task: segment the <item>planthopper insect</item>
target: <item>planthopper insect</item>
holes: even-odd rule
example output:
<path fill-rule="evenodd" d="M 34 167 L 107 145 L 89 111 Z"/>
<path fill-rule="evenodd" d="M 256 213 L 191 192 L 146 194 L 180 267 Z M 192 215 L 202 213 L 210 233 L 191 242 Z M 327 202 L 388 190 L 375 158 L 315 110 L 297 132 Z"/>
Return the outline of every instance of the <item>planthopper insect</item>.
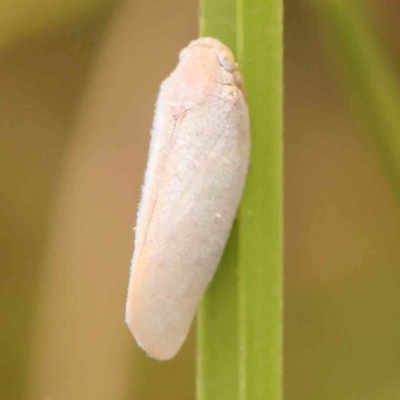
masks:
<path fill-rule="evenodd" d="M 245 98 L 243 82 L 232 53 L 225 45 L 212 37 L 194 40 L 180 53 L 178 66 L 161 85 L 156 105 L 148 160 L 136 224 L 135 248 L 131 267 L 126 309 L 126 322 L 138 344 L 148 355 L 161 360 L 171 359 L 178 352 L 187 335 L 198 305 L 217 268 L 229 235 L 241 197 L 249 164 L 250 146 L 250 131 L 248 109 Z"/>

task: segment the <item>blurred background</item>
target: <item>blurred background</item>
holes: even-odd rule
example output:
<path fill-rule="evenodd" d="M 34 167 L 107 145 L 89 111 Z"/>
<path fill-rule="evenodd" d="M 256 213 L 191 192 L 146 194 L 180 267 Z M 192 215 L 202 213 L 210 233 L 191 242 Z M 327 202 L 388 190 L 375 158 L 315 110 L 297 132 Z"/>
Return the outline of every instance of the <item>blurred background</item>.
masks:
<path fill-rule="evenodd" d="M 176 64 L 179 50 L 198 35 L 199 2 L 178 0 L 168 2 L 93 0 L 63 2 L 59 0 L 2 1 L 0 14 L 0 399 L 59 400 L 194 399 L 194 333 L 174 360 L 162 363 L 147 358 L 137 347 L 124 323 L 124 307 L 133 242 L 133 226 L 147 152 L 154 104 L 159 85 Z M 342 76 L 344 66 L 334 54 L 331 37 L 315 4 L 305 0 L 292 0 L 285 3 L 285 359 L 284 391 L 286 400 L 390 400 L 400 398 L 400 223 L 399 192 L 395 191 L 360 109 L 351 102 L 350 85 Z M 400 44 L 400 0 L 375 1 L 363 0 L 361 5 L 372 16 L 374 35 L 394 76 L 392 86 L 399 88 Z"/>

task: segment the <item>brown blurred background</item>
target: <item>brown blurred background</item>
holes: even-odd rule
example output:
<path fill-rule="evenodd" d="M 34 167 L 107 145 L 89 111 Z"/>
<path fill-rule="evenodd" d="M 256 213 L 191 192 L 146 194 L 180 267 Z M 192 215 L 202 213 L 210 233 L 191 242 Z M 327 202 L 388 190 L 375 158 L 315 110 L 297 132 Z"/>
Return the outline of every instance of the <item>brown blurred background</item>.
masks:
<path fill-rule="evenodd" d="M 151 2 L 140 0 L 121 2 L 94 1 L 65 3 L 41 1 L 4 2 L 0 18 L 4 18 L 0 54 L 0 399 L 59 400 L 194 399 L 194 343 L 193 334 L 175 360 L 161 363 L 147 358 L 135 344 L 124 324 L 124 306 L 133 239 L 133 226 L 147 150 L 154 103 L 159 84 L 175 66 L 179 50 L 198 34 L 198 1 Z M 293 0 L 285 4 L 285 388 L 285 400 L 390 400 L 400 398 L 400 250 L 400 206 L 359 116 L 348 104 L 346 92 L 329 51 L 319 22 L 306 0 Z M 400 61 L 400 1 L 364 1 L 375 16 L 376 32 L 398 73 Z"/>

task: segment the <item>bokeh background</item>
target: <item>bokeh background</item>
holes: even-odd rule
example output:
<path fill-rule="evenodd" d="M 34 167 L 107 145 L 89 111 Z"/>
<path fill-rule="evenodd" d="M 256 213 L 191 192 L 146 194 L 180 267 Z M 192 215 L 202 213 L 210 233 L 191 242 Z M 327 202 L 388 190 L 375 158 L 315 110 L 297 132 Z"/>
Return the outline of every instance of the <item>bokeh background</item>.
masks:
<path fill-rule="evenodd" d="M 179 50 L 198 34 L 199 3 L 193 0 L 175 0 L 167 2 L 94 0 L 64 2 L 60 0 L 3 0 L 0 6 L 0 338 L 0 400 L 59 400 L 194 399 L 194 333 L 174 360 L 162 363 L 147 358 L 137 347 L 124 324 L 124 306 L 133 241 L 133 226 L 148 146 L 154 103 L 159 84 L 175 66 Z M 285 357 L 284 400 L 392 400 L 400 398 L 400 204 L 360 113 L 352 106 L 322 22 L 308 0 L 292 0 L 285 3 Z M 400 1 L 363 1 L 373 17 L 375 33 L 398 79 L 400 62 Z"/>

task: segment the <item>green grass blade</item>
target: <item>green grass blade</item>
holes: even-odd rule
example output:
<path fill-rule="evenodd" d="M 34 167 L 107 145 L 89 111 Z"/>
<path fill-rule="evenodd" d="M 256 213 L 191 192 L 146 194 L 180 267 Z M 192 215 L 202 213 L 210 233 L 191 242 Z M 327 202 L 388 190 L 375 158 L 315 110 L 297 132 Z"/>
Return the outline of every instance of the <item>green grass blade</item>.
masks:
<path fill-rule="evenodd" d="M 200 36 L 210 36 L 216 38 L 221 41 L 231 49 L 236 54 L 237 35 L 236 31 L 237 15 L 237 7 L 236 0 L 201 0 Z"/>
<path fill-rule="evenodd" d="M 240 212 L 239 235 L 239 292 L 241 355 L 241 400 L 279 400 L 282 395 L 282 278 L 282 215 L 283 209 L 282 155 L 283 57 L 282 43 L 283 29 L 283 8 L 281 0 L 241 0 L 242 18 L 240 30 L 244 33 L 239 52 L 239 63 L 242 67 L 247 91 L 251 122 L 252 144 L 251 164 Z"/>
<path fill-rule="evenodd" d="M 229 1 L 202 0 L 201 36 L 215 36 L 234 51 L 244 76 L 250 110 L 252 138 L 252 155 L 250 171 L 238 220 L 234 227 L 217 274 L 204 299 L 198 315 L 198 346 L 197 383 L 199 400 L 223 399 L 236 400 L 255 400 L 260 399 L 277 400 L 281 399 L 282 341 L 282 1 L 273 0 Z"/>
<path fill-rule="evenodd" d="M 238 399 L 238 369 L 239 365 L 238 340 L 237 265 L 237 224 L 235 224 L 232 231 L 223 257 L 213 280 L 209 288 L 198 313 L 197 348 L 197 398 L 202 400 L 219 399 Z"/>
<path fill-rule="evenodd" d="M 225 399 L 238 400 L 238 393 L 239 344 L 238 337 L 238 311 L 237 252 L 238 246 L 237 223 L 235 223 L 218 270 L 203 300 L 198 313 L 197 326 L 197 400 Z M 201 5 L 201 24 L 200 35 L 215 37 L 231 48 L 236 54 L 236 1 L 230 0 L 215 1 L 211 0 L 202 0 Z"/>

